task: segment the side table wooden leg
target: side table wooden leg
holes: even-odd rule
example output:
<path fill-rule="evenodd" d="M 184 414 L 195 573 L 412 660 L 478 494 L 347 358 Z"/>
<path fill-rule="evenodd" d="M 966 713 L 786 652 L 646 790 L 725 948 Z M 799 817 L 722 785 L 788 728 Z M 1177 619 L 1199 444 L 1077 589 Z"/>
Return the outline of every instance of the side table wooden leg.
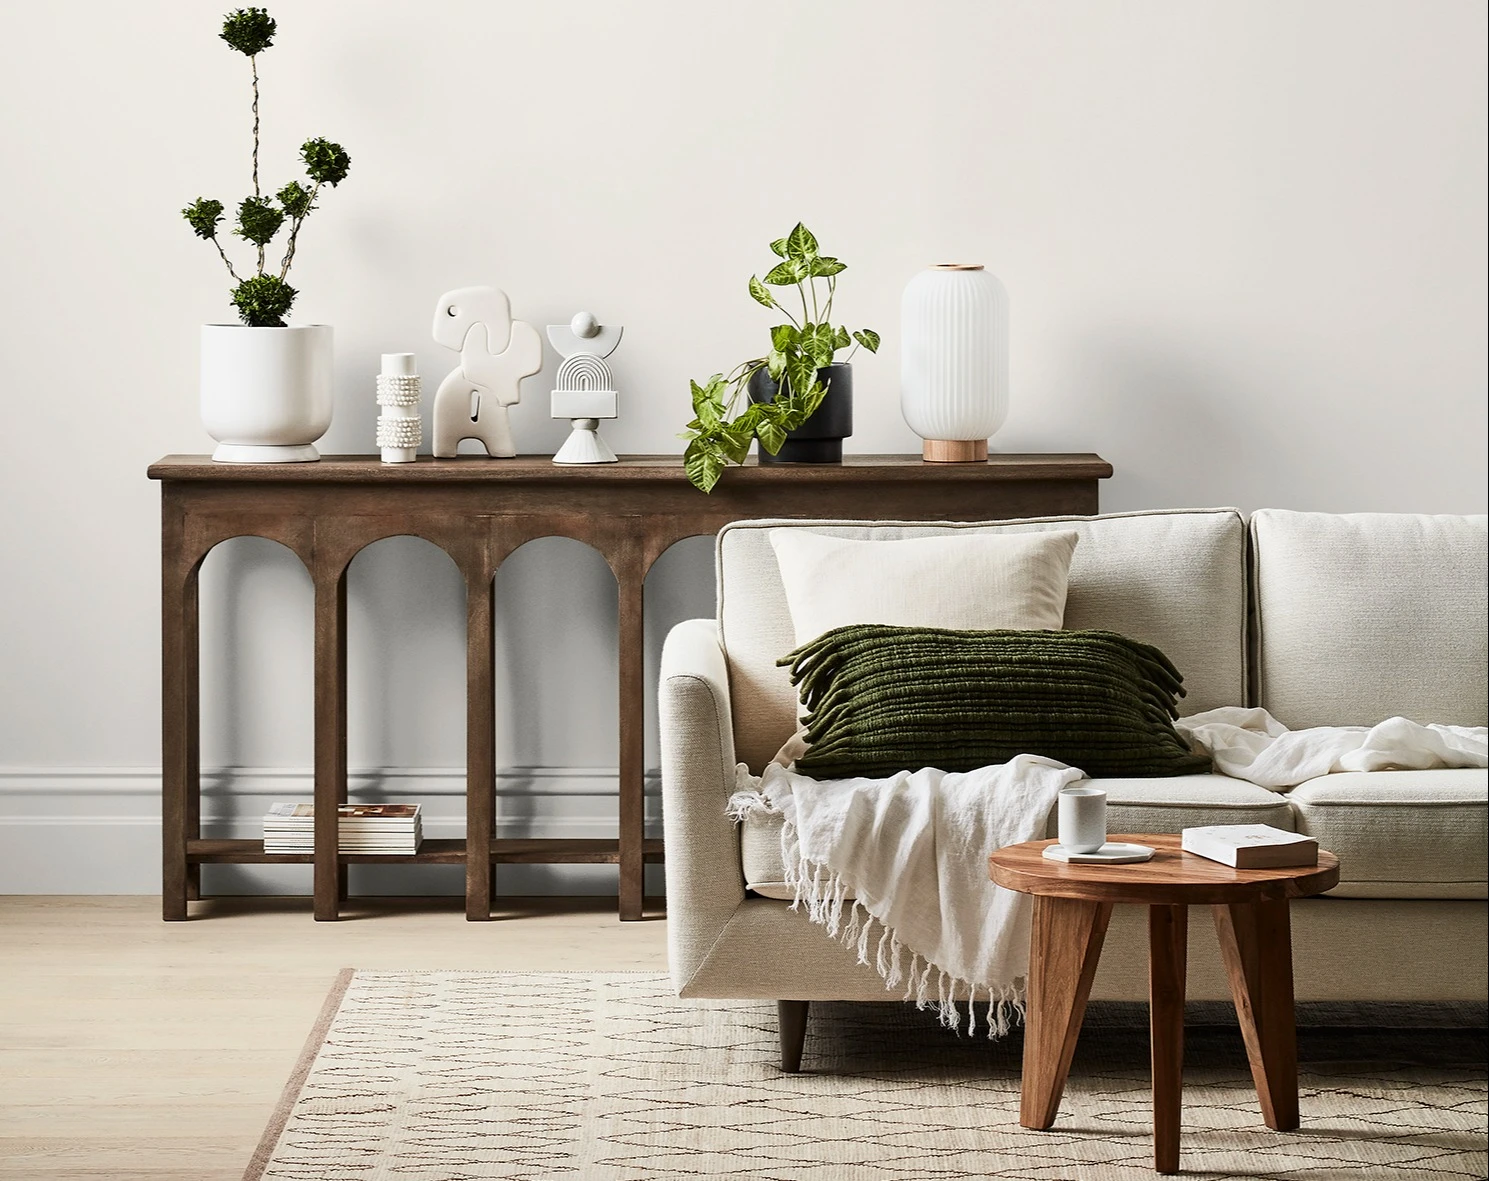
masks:
<path fill-rule="evenodd" d="M 199 896 L 200 868 L 187 863 L 187 838 L 199 835 L 200 797 L 199 740 L 199 603 L 197 570 L 182 573 L 168 551 L 163 564 L 162 619 L 162 918 L 166 921 L 184 921 L 188 916 L 188 900 Z M 164 537 L 169 550 L 172 533 L 169 524 Z"/>
<path fill-rule="evenodd" d="M 1186 905 L 1154 905 L 1149 907 L 1150 963 L 1150 1023 L 1155 1169 L 1160 1173 L 1175 1173 L 1179 1170 L 1188 918 Z"/>
<path fill-rule="evenodd" d="M 334 571 L 315 572 L 314 654 L 314 863 L 313 868 L 314 916 L 317 921 L 337 921 L 345 888 L 344 868 L 339 857 L 339 805 L 347 800 L 346 621 L 346 572 L 344 567 Z"/>
<path fill-rule="evenodd" d="M 1234 1001 L 1265 1123 L 1274 1130 L 1289 1131 L 1299 1127 L 1297 1056 L 1289 904 L 1287 900 L 1213 906 L 1217 931 Z"/>
<path fill-rule="evenodd" d="M 495 718 L 494 659 L 494 572 L 483 569 L 467 580 L 467 773 L 466 796 L 466 917 L 468 921 L 490 921 L 492 913 L 494 880 L 491 856 L 494 825 Z"/>
<path fill-rule="evenodd" d="M 644 746 L 645 700 L 643 602 L 645 569 L 638 564 L 624 566 L 616 570 L 618 589 L 619 741 L 618 822 L 619 862 L 619 918 L 623 921 L 637 921 L 643 917 L 644 872 L 643 855 L 645 750 Z"/>
<path fill-rule="evenodd" d="M 1034 901 L 1021 1092 L 1020 1125 L 1033 1129 L 1049 1129 L 1056 1118 L 1112 909 L 1112 904 L 1036 895 Z"/>

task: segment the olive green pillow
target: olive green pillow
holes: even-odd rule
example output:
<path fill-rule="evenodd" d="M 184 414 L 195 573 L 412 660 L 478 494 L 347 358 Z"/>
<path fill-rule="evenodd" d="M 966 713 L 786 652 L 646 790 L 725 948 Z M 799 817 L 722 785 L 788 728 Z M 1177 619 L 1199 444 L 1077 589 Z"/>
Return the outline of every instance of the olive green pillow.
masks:
<path fill-rule="evenodd" d="M 967 771 L 1027 753 L 1051 757 L 1096 777 L 1174 776 L 1209 771 L 1210 759 L 1193 753 L 1174 727 L 1183 678 L 1159 649 L 1111 632 L 1088 630 L 1010 630 L 968 631 L 866 624 L 838 627 L 801 646 L 782 659 L 801 695 L 808 748 L 795 764 L 801 773 L 820 779 L 879 777 L 929 766 L 949 771 Z"/>

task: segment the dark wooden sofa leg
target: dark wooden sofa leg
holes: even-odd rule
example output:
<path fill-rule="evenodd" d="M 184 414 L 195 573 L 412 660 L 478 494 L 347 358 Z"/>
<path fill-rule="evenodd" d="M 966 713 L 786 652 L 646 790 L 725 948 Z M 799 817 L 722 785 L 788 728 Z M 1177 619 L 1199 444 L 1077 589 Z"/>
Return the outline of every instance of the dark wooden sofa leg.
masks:
<path fill-rule="evenodd" d="M 796 1073 L 800 1071 L 809 1006 L 809 1001 L 778 1000 L 778 1016 L 781 1058 L 781 1067 L 784 1072 Z"/>

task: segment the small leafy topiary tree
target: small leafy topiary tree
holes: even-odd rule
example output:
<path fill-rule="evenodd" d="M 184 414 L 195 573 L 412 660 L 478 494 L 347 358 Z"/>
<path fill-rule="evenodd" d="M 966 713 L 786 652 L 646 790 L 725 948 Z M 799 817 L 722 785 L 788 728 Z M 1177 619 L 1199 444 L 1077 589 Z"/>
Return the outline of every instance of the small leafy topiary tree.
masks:
<path fill-rule="evenodd" d="M 299 150 L 311 188 L 293 179 L 269 197 L 261 191 L 259 175 L 260 124 L 257 55 L 272 45 L 277 25 L 264 8 L 248 7 L 227 14 L 220 38 L 250 60 L 253 95 L 252 195 L 239 202 L 233 234 L 249 242 L 256 250 L 256 269 L 245 278 L 239 275 L 216 233 L 225 208 L 219 200 L 199 198 L 180 212 L 197 236 L 214 244 L 236 286 L 229 297 L 245 326 L 282 327 L 298 293 L 286 280 L 295 255 L 299 232 L 306 218 L 315 208 L 322 185 L 336 186 L 349 174 L 349 156 L 340 145 L 322 138 L 308 139 Z M 287 221 L 289 227 L 286 248 L 276 274 L 265 268 L 267 248 Z"/>

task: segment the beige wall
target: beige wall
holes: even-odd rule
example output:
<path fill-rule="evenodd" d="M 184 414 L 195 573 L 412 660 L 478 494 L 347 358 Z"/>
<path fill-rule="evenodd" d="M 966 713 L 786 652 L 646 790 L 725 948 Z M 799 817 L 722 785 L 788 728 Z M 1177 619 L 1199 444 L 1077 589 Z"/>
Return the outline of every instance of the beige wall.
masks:
<path fill-rule="evenodd" d="M 328 449 L 370 451 L 377 353 L 414 349 L 431 387 L 451 361 L 427 336 L 433 301 L 445 288 L 482 281 L 506 287 L 518 314 L 540 325 L 586 307 L 627 329 L 615 361 L 624 415 L 606 434 L 619 452 L 675 450 L 688 383 L 758 351 L 769 316 L 746 298 L 743 280 L 769 262 L 763 245 L 802 217 L 845 261 L 841 314 L 885 333 L 884 353 L 857 366 L 856 451 L 905 451 L 917 444 L 897 413 L 897 300 L 911 273 L 931 261 L 985 261 L 1012 297 L 1012 416 L 995 444 L 1006 450 L 1098 450 L 1117 466 L 1104 505 L 1476 511 L 1485 510 L 1485 15 L 1477 0 L 1124 0 L 556 3 L 275 0 L 280 42 L 262 59 L 266 177 L 282 184 L 301 139 L 324 134 L 348 146 L 354 170 L 305 230 L 295 271 L 300 318 L 337 326 L 337 414 Z M 0 669 L 0 889 L 57 888 L 59 856 L 123 889 L 153 886 L 153 767 L 157 762 L 156 490 L 142 472 L 158 454 L 208 448 L 194 405 L 196 325 L 228 316 L 222 270 L 175 212 L 198 194 L 234 201 L 246 187 L 247 65 L 216 39 L 219 3 L 7 4 L 8 67 L 0 75 L 6 396 Z M 513 767 L 505 807 L 544 831 L 602 826 L 613 757 L 612 591 L 598 557 L 552 541 L 523 552 L 503 574 L 503 763 Z M 389 542 L 362 557 L 353 573 L 353 765 L 413 768 L 448 828 L 459 800 L 437 788 L 462 758 L 460 590 L 444 558 L 414 542 Z M 204 577 L 207 764 L 295 769 L 309 764 L 309 596 L 303 573 L 266 543 L 241 543 L 214 556 Z M 711 609 L 707 546 L 675 552 L 652 586 L 665 620 Z M 553 362 L 514 414 L 519 447 L 552 451 L 565 431 L 545 416 Z M 246 779 L 213 809 L 250 820 L 292 781 Z"/>

